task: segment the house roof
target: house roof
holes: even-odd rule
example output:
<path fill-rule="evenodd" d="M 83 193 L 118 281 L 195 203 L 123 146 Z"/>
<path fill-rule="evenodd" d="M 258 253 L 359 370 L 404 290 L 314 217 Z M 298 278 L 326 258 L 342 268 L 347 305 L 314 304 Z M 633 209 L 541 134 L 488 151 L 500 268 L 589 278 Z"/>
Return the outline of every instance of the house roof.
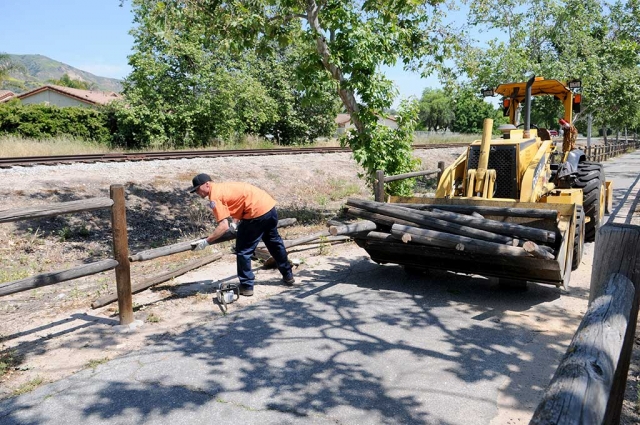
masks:
<path fill-rule="evenodd" d="M 339 125 L 342 124 L 348 123 L 351 119 L 349 114 L 338 114 L 336 118 L 335 119 L 335 123 Z"/>
<path fill-rule="evenodd" d="M 17 96 L 20 100 L 48 90 L 56 92 L 63 95 L 68 96 L 80 101 L 94 105 L 104 105 L 114 100 L 123 99 L 119 93 L 77 89 L 55 85 L 45 85 Z"/>
<path fill-rule="evenodd" d="M 5 102 L 9 100 L 15 96 L 15 93 L 11 92 L 13 91 L 5 90 L 0 90 L 0 103 Z"/>

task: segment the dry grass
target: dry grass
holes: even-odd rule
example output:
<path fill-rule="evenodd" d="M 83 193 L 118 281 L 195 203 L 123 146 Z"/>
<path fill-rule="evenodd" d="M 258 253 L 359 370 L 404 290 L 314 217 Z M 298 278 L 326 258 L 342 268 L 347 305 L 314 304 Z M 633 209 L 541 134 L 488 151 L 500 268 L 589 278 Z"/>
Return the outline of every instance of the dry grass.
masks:
<path fill-rule="evenodd" d="M 0 157 L 17 157 L 63 155 L 88 154 L 94 154 L 116 152 L 121 152 L 121 149 L 112 149 L 104 145 L 67 136 L 63 136 L 45 140 L 25 138 L 13 135 L 1 135 L 0 140 Z M 214 141 L 210 145 L 196 148 L 187 148 L 187 150 L 209 150 L 213 149 L 228 150 L 251 149 L 267 149 L 288 147 L 279 145 L 261 137 L 248 135 L 237 141 L 232 142 Z M 420 132 L 414 137 L 414 143 L 424 144 L 429 143 L 454 143 L 463 142 L 468 143 L 481 137 L 479 135 L 443 134 Z M 320 138 L 311 146 L 318 147 L 340 147 L 340 141 L 335 138 Z M 141 151 L 147 152 L 177 150 L 172 143 L 154 145 Z M 140 152 L 140 150 L 133 150 L 130 152 Z"/>
<path fill-rule="evenodd" d="M 67 136 L 60 137 L 44 140 L 40 140 L 25 138 L 13 135 L 0 136 L 0 157 L 15 157 L 38 156 L 65 155 L 106 153 L 111 151 L 108 146 L 103 145 L 93 142 L 85 141 Z"/>
<path fill-rule="evenodd" d="M 469 143 L 473 141 L 481 138 L 481 134 L 467 134 L 447 133 L 439 134 L 441 133 L 425 132 L 417 132 L 414 138 L 414 143 L 419 144 L 433 144 L 456 143 Z"/>

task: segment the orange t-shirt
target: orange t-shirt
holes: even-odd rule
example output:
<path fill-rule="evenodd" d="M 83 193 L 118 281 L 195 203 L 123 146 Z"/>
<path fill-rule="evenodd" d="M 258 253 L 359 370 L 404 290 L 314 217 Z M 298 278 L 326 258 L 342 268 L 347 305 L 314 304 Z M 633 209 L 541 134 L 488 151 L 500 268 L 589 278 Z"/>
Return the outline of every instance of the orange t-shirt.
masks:
<path fill-rule="evenodd" d="M 270 211 L 276 205 L 276 201 L 265 191 L 248 183 L 238 182 L 232 182 L 216 183 L 210 182 L 210 190 L 209 199 L 212 203 L 213 214 L 218 222 L 229 217 L 239 220 L 244 219 L 251 219 L 259 217 Z"/>

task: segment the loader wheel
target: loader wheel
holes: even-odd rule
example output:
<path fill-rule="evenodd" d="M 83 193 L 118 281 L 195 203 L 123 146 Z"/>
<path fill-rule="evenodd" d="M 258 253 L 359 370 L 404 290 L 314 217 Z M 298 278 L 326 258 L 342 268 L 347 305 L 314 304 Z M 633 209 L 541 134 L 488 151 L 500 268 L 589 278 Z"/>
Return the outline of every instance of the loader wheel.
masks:
<path fill-rule="evenodd" d="M 605 178 L 603 166 L 601 164 L 593 162 L 581 162 L 578 166 L 577 178 L 573 186 L 575 188 L 581 188 L 583 191 L 583 203 L 584 215 L 590 218 L 589 222 L 585 223 L 585 242 L 591 242 L 595 241 L 595 235 L 603 220 L 606 200 L 605 193 Z"/>
<path fill-rule="evenodd" d="M 581 261 L 584 246 L 585 228 L 585 222 L 584 224 L 585 216 L 583 206 L 576 206 L 576 224 L 574 240 L 573 249 L 572 270 L 576 270 L 579 266 Z"/>

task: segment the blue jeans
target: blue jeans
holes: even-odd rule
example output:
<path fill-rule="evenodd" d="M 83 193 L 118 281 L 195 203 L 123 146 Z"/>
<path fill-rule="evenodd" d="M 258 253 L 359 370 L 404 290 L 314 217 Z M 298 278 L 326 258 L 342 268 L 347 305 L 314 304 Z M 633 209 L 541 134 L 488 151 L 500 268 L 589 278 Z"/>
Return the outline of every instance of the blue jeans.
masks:
<path fill-rule="evenodd" d="M 241 285 L 253 288 L 255 276 L 251 268 L 251 257 L 261 239 L 264 242 L 269 252 L 275 261 L 279 270 L 284 278 L 292 277 L 292 268 L 289 262 L 286 250 L 277 229 L 278 217 L 275 206 L 273 209 L 261 216 L 250 220 L 242 220 L 238 226 L 236 238 L 237 272 Z"/>

